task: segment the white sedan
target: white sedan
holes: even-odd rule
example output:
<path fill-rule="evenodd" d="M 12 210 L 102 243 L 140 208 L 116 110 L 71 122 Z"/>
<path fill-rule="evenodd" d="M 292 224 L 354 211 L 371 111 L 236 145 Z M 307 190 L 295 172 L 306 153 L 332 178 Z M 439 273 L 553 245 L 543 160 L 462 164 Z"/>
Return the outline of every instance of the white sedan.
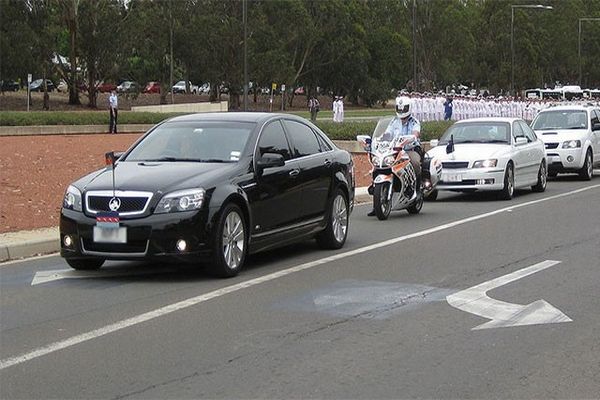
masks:
<path fill-rule="evenodd" d="M 436 189 L 462 192 L 485 191 L 498 191 L 501 199 L 511 200 L 516 189 L 530 186 L 533 191 L 544 192 L 547 182 L 547 163 L 544 144 L 524 121 L 518 118 L 474 118 L 460 121 L 451 126 L 442 136 L 439 141 L 431 140 L 432 149 L 428 151 L 427 156 L 438 159 L 442 164 L 441 180 Z M 434 201 L 437 196 L 436 190 L 427 198 Z"/>

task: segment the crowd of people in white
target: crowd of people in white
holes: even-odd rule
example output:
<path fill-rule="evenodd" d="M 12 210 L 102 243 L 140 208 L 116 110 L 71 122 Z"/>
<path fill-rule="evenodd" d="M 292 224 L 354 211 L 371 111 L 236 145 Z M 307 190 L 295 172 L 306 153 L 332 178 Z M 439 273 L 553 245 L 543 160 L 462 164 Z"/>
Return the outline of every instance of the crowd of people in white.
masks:
<path fill-rule="evenodd" d="M 452 98 L 452 114 L 450 119 L 455 120 L 461 120 L 469 118 L 486 117 L 517 117 L 526 120 L 531 120 L 542 110 L 561 101 L 550 99 L 522 99 L 509 97 L 483 98 L 464 96 L 428 95 L 412 94 L 408 96 L 413 100 L 413 114 L 420 121 L 430 121 L 443 120 L 445 115 L 445 103 L 448 98 Z M 589 100 L 579 101 L 572 101 L 570 103 L 589 103 Z M 597 100 L 592 100 L 592 102 L 597 102 Z"/>

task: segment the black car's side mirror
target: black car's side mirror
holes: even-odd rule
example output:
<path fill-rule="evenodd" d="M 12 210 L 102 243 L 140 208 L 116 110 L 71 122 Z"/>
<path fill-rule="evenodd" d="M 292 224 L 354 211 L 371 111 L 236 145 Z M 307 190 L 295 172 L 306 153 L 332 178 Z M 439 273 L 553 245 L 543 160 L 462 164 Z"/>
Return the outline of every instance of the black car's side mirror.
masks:
<path fill-rule="evenodd" d="M 268 168 L 283 166 L 286 164 L 284 158 L 281 154 L 273 153 L 264 153 L 257 161 L 257 165 L 260 170 Z"/>

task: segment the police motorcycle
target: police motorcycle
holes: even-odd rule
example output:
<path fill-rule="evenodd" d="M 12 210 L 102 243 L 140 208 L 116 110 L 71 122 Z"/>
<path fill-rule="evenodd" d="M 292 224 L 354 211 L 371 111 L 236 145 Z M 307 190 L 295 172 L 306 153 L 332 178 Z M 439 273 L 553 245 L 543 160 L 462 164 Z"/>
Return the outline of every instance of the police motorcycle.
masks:
<path fill-rule="evenodd" d="M 406 210 L 411 214 L 418 214 L 421 210 L 425 198 L 435 191 L 436 186 L 441 177 L 442 164 L 438 159 L 428 157 L 423 160 L 421 177 L 417 176 L 415 169 L 411 163 L 407 151 L 413 150 L 423 155 L 420 142 L 414 135 L 407 135 L 396 137 L 385 133 L 388 126 L 393 117 L 380 119 L 371 137 L 367 135 L 358 135 L 357 140 L 368 154 L 372 168 L 370 172 L 373 180 L 368 192 L 373 196 L 373 205 L 375 213 L 379 220 L 387 220 L 392 210 Z"/>

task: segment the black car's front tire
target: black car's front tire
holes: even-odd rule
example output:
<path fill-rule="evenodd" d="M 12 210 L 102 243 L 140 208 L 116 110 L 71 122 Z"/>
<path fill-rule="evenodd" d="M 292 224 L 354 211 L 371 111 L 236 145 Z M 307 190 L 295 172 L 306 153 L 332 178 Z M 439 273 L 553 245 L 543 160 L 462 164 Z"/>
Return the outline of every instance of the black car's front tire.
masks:
<path fill-rule="evenodd" d="M 95 270 L 100 268 L 104 264 L 105 260 L 100 258 L 95 258 L 73 259 L 68 259 L 67 257 L 66 261 L 68 265 L 74 269 L 79 270 Z"/>
<path fill-rule="evenodd" d="M 341 189 L 338 188 L 335 192 L 332 200 L 329 205 L 328 218 L 326 229 L 317 235 L 317 242 L 320 247 L 328 249 L 337 249 L 342 248 L 347 238 L 349 222 L 349 212 L 348 201 L 346 196 Z"/>
<path fill-rule="evenodd" d="M 218 276 L 225 278 L 237 275 L 242 268 L 244 264 L 247 253 L 247 228 L 243 213 L 239 206 L 233 203 L 230 203 L 225 206 L 220 215 L 215 230 L 212 272 Z"/>

